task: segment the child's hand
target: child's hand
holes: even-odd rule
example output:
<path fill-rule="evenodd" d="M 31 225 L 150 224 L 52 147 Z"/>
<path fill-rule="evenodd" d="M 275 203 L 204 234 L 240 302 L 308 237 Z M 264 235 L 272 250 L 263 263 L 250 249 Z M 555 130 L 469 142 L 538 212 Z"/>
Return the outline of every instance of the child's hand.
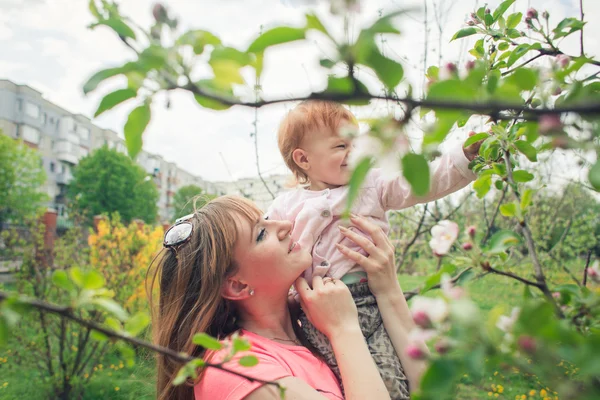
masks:
<path fill-rule="evenodd" d="M 466 147 L 463 147 L 463 151 L 466 157 L 469 161 L 473 161 L 478 154 L 479 154 L 479 150 L 481 146 L 481 145 L 485 139 L 483 139 L 470 145 Z M 473 136 L 476 132 L 472 131 L 470 133 L 469 131 L 469 136 Z"/>

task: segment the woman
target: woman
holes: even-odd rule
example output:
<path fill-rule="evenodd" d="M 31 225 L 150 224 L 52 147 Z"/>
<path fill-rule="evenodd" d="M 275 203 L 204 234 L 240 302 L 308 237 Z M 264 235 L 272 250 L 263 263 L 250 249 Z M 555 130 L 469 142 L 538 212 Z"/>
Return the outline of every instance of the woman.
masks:
<path fill-rule="evenodd" d="M 236 331 L 249 340 L 260 364 L 250 368 L 243 367 L 234 361 L 226 363 L 224 367 L 264 380 L 277 382 L 286 387 L 286 399 L 343 399 L 339 385 L 331 370 L 305 347 L 300 346 L 298 324 L 291 316 L 287 300 L 288 289 L 294 283 L 300 296 L 300 303 L 311 322 L 330 339 L 338 363 L 347 399 L 390 399 L 360 331 L 356 309 L 347 287 L 341 282 L 326 278 L 315 278 L 311 288 L 300 275 L 311 263 L 310 249 L 303 249 L 290 238 L 291 222 L 265 220 L 257 207 L 249 201 L 238 197 L 224 196 L 212 201 L 166 232 L 165 250 L 153 276 L 159 280 L 159 302 L 154 321 L 155 341 L 160 345 L 198 357 L 209 356 L 212 362 L 220 362 L 223 353 L 208 354 L 192 343 L 193 335 L 202 331 L 223 340 Z M 352 218 L 352 223 L 371 235 L 373 243 L 347 230 L 343 233 L 363 248 L 369 257 L 340 246 L 340 251 L 363 267 L 368 275 L 368 285 L 377 300 L 385 326 L 400 357 L 411 387 L 416 388 L 425 364 L 406 357 L 405 352 L 413 322 L 395 273 L 393 248 L 381 229 L 364 219 Z M 206 368 L 193 389 L 190 385 L 171 386 L 180 366 L 169 358 L 158 355 L 158 398 L 162 400 L 204 399 L 236 399 L 259 400 L 280 398 L 275 386 L 247 380 L 214 368 Z"/>

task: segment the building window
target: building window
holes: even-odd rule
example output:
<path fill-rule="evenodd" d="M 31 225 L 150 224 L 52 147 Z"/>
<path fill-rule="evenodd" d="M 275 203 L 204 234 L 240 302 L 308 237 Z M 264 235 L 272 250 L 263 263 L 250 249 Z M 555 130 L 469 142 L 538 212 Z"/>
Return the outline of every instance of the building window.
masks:
<path fill-rule="evenodd" d="M 20 136 L 23 140 L 31 143 L 38 144 L 40 140 L 40 132 L 36 129 L 26 125 L 22 125 L 20 131 Z"/>
<path fill-rule="evenodd" d="M 54 173 L 55 171 L 55 164 L 54 162 L 50 162 L 49 168 L 50 170 L 50 172 Z"/>
<path fill-rule="evenodd" d="M 26 102 L 25 112 L 27 116 L 28 116 L 34 119 L 39 119 L 40 115 L 40 108 L 38 105 L 28 102 Z"/>
<path fill-rule="evenodd" d="M 82 139 L 87 141 L 89 139 L 90 135 L 90 129 L 82 126 L 78 126 L 77 128 L 77 132 L 81 137 Z"/>
<path fill-rule="evenodd" d="M 22 111 L 22 101 L 21 99 L 17 99 L 16 104 L 16 108 L 18 112 Z"/>
<path fill-rule="evenodd" d="M 42 116 L 42 122 L 45 126 L 47 122 L 47 120 L 48 118 L 46 113 L 43 113 Z"/>

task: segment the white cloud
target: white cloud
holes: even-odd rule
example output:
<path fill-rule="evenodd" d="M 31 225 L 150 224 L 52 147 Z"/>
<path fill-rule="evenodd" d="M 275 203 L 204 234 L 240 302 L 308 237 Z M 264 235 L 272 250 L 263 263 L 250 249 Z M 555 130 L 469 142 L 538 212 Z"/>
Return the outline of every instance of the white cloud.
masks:
<path fill-rule="evenodd" d="M 4 49 L 0 63 L 0 76 L 30 85 L 43 92 L 46 97 L 73 112 L 92 115 L 102 95 L 122 84 L 119 79 L 102 85 L 97 92 L 85 98 L 81 91 L 82 83 L 97 70 L 122 63 L 133 56 L 107 27 L 86 29 L 92 19 L 87 8 L 87 0 L 0 0 L 0 46 Z M 226 180 L 231 177 L 223 165 L 221 153 L 234 177 L 256 175 L 254 143 L 248 134 L 253 130 L 254 110 L 237 107 L 222 112 L 200 109 L 188 93 L 171 93 L 171 108 L 166 110 L 164 95 L 154 99 L 152 121 L 144 138 L 146 150 L 160 154 L 191 172 L 212 180 Z M 267 29 L 278 24 L 303 25 L 302 13 L 307 7 L 288 7 L 279 0 L 223 0 L 218 2 L 165 1 L 183 28 L 202 28 L 218 34 L 227 44 L 243 48 L 249 44 L 261 27 Z M 319 58 L 332 53 L 320 35 L 311 35 L 306 42 L 273 48 L 266 54 L 265 75 L 262 83 L 265 97 L 296 96 L 324 88 L 327 73 L 318 65 Z M 448 10 L 449 0 L 435 0 L 445 10 L 443 34 L 439 42 L 432 1 L 428 0 L 428 65 L 468 58 L 464 41 L 450 42 L 451 35 L 463 26 L 466 17 L 475 6 L 477 0 L 456 0 Z M 398 20 L 403 34 L 400 38 L 389 38 L 382 48 L 386 55 L 401 61 L 404 66 L 406 79 L 418 89 L 422 81 L 423 55 L 426 35 L 422 23 L 424 16 L 422 11 L 412 12 Z M 259 112 L 259 150 L 261 169 L 284 173 L 285 167 L 279 155 L 275 138 L 279 121 L 291 104 L 282 104 L 263 108 Z M 376 18 L 382 8 L 384 12 L 400 7 L 422 6 L 424 0 L 365 0 L 360 14 L 351 19 L 351 36 L 355 37 L 358 29 Z M 579 0 L 529 0 L 532 6 L 549 10 L 554 24 L 565 16 L 576 16 Z M 151 24 L 151 8 L 156 0 L 122 0 L 121 11 L 143 26 Z M 121 131 L 128 111 L 135 107 L 133 103 L 105 114 L 96 120 L 98 125 Z M 600 24 L 587 24 L 585 30 L 586 52 L 591 55 L 599 55 Z M 343 37 L 342 20 L 328 15 L 326 1 L 320 1 L 315 6 L 318 13 L 339 39 Z M 372 108 L 355 109 L 359 117 L 367 117 L 385 112 L 389 105 L 377 101 Z M 594 21 L 600 17 L 600 2 L 584 2 L 587 20 Z M 569 52 L 578 55 L 579 39 L 573 36 L 559 45 Z M 371 71 L 360 71 L 361 75 L 373 82 Z M 501 0 L 489 0 L 490 8 L 494 8 Z M 517 5 L 524 10 L 526 1 L 519 0 Z"/>

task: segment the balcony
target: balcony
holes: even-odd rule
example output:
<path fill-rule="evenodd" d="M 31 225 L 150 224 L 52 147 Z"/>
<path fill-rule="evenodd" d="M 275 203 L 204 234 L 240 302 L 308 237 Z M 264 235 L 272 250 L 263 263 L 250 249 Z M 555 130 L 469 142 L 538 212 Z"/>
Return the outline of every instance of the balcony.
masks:
<path fill-rule="evenodd" d="M 69 172 L 62 172 L 64 173 L 57 174 L 56 177 L 56 183 L 59 184 L 64 185 L 68 185 L 69 183 L 73 178 L 72 174 Z"/>
<path fill-rule="evenodd" d="M 60 140 L 55 142 L 53 149 L 57 159 L 63 161 L 73 164 L 77 164 L 80 155 L 79 150 L 79 146 L 76 146 L 69 142 L 65 140 Z"/>

